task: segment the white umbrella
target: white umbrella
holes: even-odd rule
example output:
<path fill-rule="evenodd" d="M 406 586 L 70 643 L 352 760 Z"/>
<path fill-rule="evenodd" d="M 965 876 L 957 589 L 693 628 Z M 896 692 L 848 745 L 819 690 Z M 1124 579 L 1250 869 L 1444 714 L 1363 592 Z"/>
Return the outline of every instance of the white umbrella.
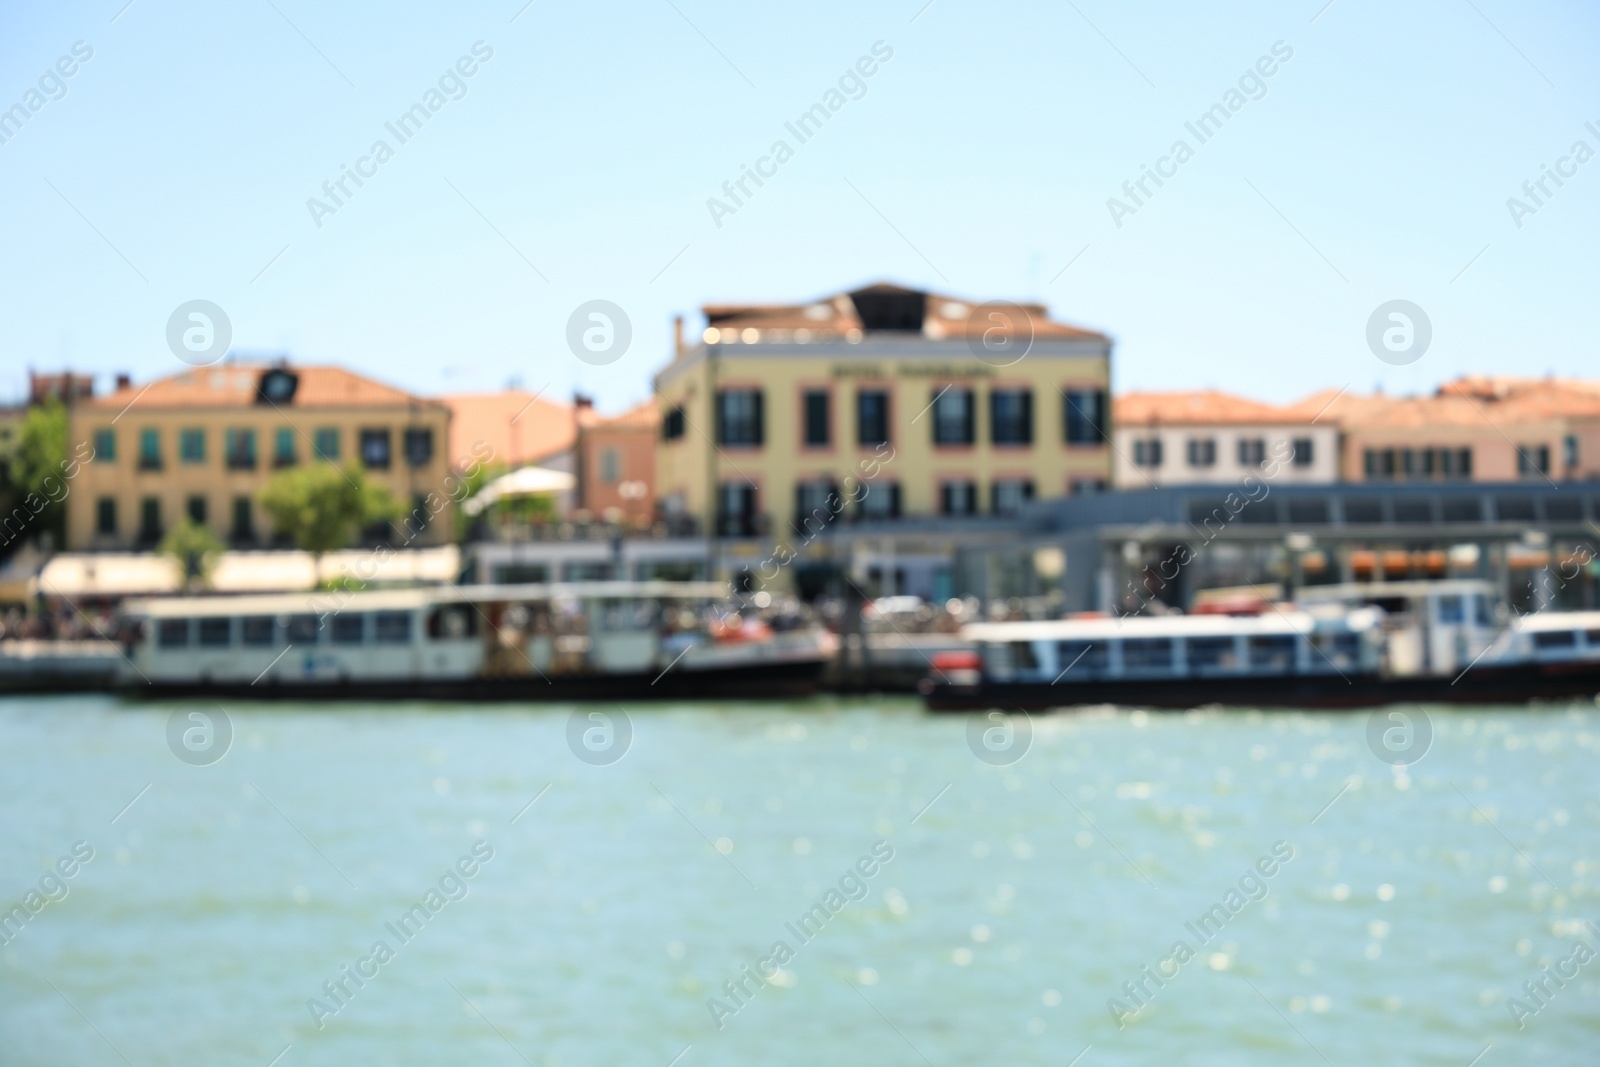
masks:
<path fill-rule="evenodd" d="M 504 497 L 512 497 L 567 492 L 575 487 L 575 479 L 571 474 L 535 466 L 527 466 L 504 475 L 487 484 L 480 492 L 463 504 L 463 510 L 469 515 L 477 515 L 486 507 Z"/>

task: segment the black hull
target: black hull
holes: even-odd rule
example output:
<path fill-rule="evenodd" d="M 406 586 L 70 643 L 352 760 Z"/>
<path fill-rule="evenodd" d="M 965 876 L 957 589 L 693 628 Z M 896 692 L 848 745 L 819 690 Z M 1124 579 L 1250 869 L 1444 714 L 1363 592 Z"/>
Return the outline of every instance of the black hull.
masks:
<path fill-rule="evenodd" d="M 202 697 L 274 701 L 320 701 L 343 700 L 378 701 L 405 700 L 542 703 L 555 702 L 671 700 L 735 698 L 742 700 L 799 698 L 816 692 L 824 664 L 819 661 L 696 671 L 671 670 L 661 673 L 433 680 L 341 681 L 247 684 L 206 682 L 131 684 L 120 691 L 134 698 Z"/>
<path fill-rule="evenodd" d="M 1316 709 L 1360 708 L 1399 703 L 1456 703 L 1517 704 L 1531 701 L 1595 697 L 1600 691 L 1600 661 L 1471 668 L 1458 678 L 1388 678 L 1376 675 L 1289 676 L 1148 680 L 1130 679 L 1080 682 L 1060 685 L 1037 683 L 982 683 L 964 686 L 926 679 L 920 687 L 928 710 L 958 712 L 996 709 L 1036 711 L 1076 706 L 1109 704 L 1184 709 L 1213 704 L 1258 707 L 1294 707 Z"/>

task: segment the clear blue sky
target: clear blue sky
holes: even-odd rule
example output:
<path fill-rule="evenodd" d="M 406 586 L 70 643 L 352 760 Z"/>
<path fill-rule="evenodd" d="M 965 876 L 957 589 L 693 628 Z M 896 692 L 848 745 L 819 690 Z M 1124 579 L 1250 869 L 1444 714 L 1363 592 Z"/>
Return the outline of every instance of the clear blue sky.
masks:
<path fill-rule="evenodd" d="M 101 1 L 0 6 L 0 109 L 18 102 L 81 39 L 94 53 L 0 150 L 0 394 L 18 395 L 29 364 L 149 377 L 182 369 L 165 345 L 165 321 L 179 302 L 205 297 L 229 311 L 237 348 L 340 363 L 425 393 L 499 388 L 511 377 L 562 398 L 581 388 L 612 409 L 643 398 L 668 352 L 671 316 L 709 302 L 798 300 L 880 278 L 981 298 L 1042 298 L 1056 317 L 1112 333 L 1118 389 L 1216 387 L 1283 400 L 1326 386 L 1415 391 L 1463 371 L 1595 374 L 1600 159 L 1589 161 L 1517 229 L 1505 202 L 1582 139 L 1599 151 L 1598 11 L 1590 4 L 1455 0 L 1398 5 L 1362 0 L 1231 4 L 977 3 L 949 0 L 787 5 L 681 0 L 452 4 Z M 624 306 L 635 327 L 631 350 L 611 367 L 591 367 L 569 354 L 563 336 L 571 309 L 596 297 Z M 1363 340 L 1370 311 L 1393 297 L 1421 304 L 1433 321 L 1433 348 L 1410 367 L 1380 364 Z M 803 146 L 783 129 L 881 40 L 894 56 Z M 1203 146 L 1184 130 L 1280 40 L 1294 56 Z M 404 146 L 385 129 L 481 39 L 494 54 Z M 1182 137 L 1196 154 L 1118 229 L 1105 202 Z M 796 153 L 719 229 L 705 202 L 782 137 Z M 395 154 L 318 229 L 305 202 L 382 138 Z"/>

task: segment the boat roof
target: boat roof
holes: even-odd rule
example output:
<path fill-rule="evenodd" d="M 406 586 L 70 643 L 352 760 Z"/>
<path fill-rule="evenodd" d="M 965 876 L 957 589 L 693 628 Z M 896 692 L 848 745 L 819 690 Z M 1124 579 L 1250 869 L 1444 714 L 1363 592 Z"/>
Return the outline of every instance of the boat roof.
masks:
<path fill-rule="evenodd" d="M 1531 632 L 1542 632 L 1583 629 L 1600 629 L 1600 611 L 1583 611 L 1571 612 L 1552 611 L 1533 613 L 1521 616 L 1514 621 L 1514 626 L 1519 630 Z"/>
<path fill-rule="evenodd" d="M 1295 594 L 1296 601 L 1307 603 L 1347 600 L 1407 598 L 1420 598 L 1439 595 L 1481 594 L 1495 596 L 1495 587 L 1489 581 L 1481 579 L 1442 579 L 1387 582 L 1349 583 L 1301 587 Z"/>
<path fill-rule="evenodd" d="M 144 598 L 124 602 L 123 614 L 155 618 L 322 613 L 337 611 L 410 610 L 435 604 L 575 600 L 618 600 L 663 599 L 716 600 L 730 598 L 729 585 L 720 582 L 604 581 L 597 582 L 453 586 L 447 585 L 354 592 L 312 591 L 290 593 Z"/>
<path fill-rule="evenodd" d="M 1327 620 L 1303 611 L 1277 611 L 1257 616 L 1190 615 L 1176 616 L 1138 616 L 1020 622 L 976 623 L 962 628 L 962 636 L 978 641 L 1092 640 L 1248 635 L 1257 636 L 1304 634 L 1313 631 L 1319 623 L 1347 623 L 1352 630 L 1365 630 L 1377 622 L 1376 610 L 1362 610 Z"/>

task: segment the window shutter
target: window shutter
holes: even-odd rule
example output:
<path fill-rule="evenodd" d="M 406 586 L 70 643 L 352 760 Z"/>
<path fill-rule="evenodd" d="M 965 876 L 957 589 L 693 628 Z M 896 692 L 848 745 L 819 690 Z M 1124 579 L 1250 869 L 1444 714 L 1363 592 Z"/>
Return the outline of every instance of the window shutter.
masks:
<path fill-rule="evenodd" d="M 1033 398 L 1032 389 L 1021 392 L 1022 443 L 1029 445 L 1033 444 Z"/>
<path fill-rule="evenodd" d="M 753 403 L 754 423 L 753 443 L 756 447 L 764 446 L 764 393 L 760 390 L 755 390 L 752 394 Z"/>

